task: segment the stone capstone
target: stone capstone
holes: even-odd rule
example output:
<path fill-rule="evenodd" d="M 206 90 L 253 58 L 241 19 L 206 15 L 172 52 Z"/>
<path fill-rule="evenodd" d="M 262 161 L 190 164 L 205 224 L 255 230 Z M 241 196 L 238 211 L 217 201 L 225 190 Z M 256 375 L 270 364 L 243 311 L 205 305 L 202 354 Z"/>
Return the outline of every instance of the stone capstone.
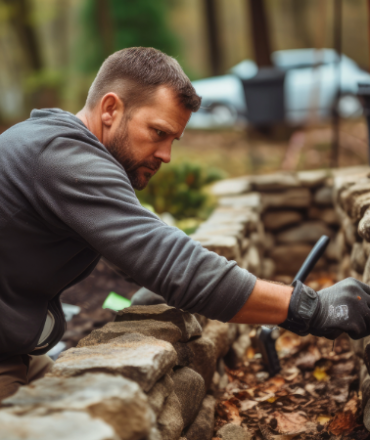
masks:
<path fill-rule="evenodd" d="M 82 412 L 65 411 L 41 416 L 33 415 L 29 416 L 27 415 L 17 416 L 5 411 L 0 411 L 1 438 L 5 440 L 48 440 L 52 439 L 65 440 L 120 440 L 119 436 L 115 433 L 112 427 L 100 419 L 94 419 L 89 414 Z"/>
<path fill-rule="evenodd" d="M 249 194 L 231 197 L 224 197 L 219 200 L 219 207 L 230 207 L 239 209 L 242 208 L 249 208 L 257 212 L 261 212 L 262 207 L 261 202 L 261 197 L 260 193 L 256 192 L 251 192 Z"/>
<path fill-rule="evenodd" d="M 215 401 L 213 396 L 208 395 L 204 399 L 201 406 L 197 416 L 192 424 L 188 428 L 185 434 L 187 440 L 211 440 L 213 436 L 214 423 Z"/>
<path fill-rule="evenodd" d="M 182 416 L 181 406 L 178 398 L 174 391 L 167 398 L 162 412 L 158 417 L 157 422 L 158 430 L 161 436 L 161 440 L 178 440 L 184 427 L 184 422 Z"/>
<path fill-rule="evenodd" d="M 82 411 L 97 419 L 101 419 L 113 428 L 121 440 L 139 440 L 149 435 L 155 420 L 154 415 L 148 404 L 148 399 L 136 383 L 119 376 L 113 376 L 100 373 L 98 374 L 86 374 L 81 376 L 68 378 L 50 377 L 45 377 L 19 389 L 15 394 L 2 402 L 4 406 L 9 407 L 8 411 L 14 414 L 20 413 L 30 415 L 34 414 L 41 415 L 46 415 L 50 413 L 68 411 Z"/>
<path fill-rule="evenodd" d="M 309 209 L 308 215 L 309 219 L 320 220 L 330 225 L 336 226 L 340 223 L 339 220 L 338 216 L 336 212 L 333 208 L 319 208 L 314 206 Z"/>
<path fill-rule="evenodd" d="M 275 173 L 269 174 L 259 175 L 253 176 L 252 185 L 254 191 L 259 191 L 263 192 L 272 191 L 279 191 L 292 188 L 295 188 L 299 186 L 299 181 L 296 175 L 291 173 Z"/>
<path fill-rule="evenodd" d="M 192 369 L 187 367 L 176 369 L 172 377 L 174 384 L 174 391 L 180 403 L 181 409 L 181 413 L 184 424 L 184 427 L 189 426 L 194 420 L 206 393 L 205 384 L 203 378 L 196 372 Z"/>
<path fill-rule="evenodd" d="M 60 377 L 67 377 L 76 376 L 90 372 L 103 372 L 111 374 L 120 374 L 138 383 L 145 392 L 149 391 L 158 380 L 165 374 L 170 371 L 176 363 L 177 357 L 176 353 L 172 345 L 167 342 L 151 337 L 140 335 L 142 334 L 132 333 L 110 340 L 109 343 L 79 348 L 72 348 L 62 353 L 54 365 L 49 375 Z"/>
<path fill-rule="evenodd" d="M 211 251 L 230 260 L 240 260 L 240 250 L 238 240 L 238 238 L 234 236 L 222 235 L 204 235 L 201 233 L 196 233 L 191 235 L 192 239 L 199 242 L 202 246 Z"/>
<path fill-rule="evenodd" d="M 80 341 L 77 346 L 78 348 L 87 346 L 91 346 L 106 343 L 112 339 L 127 334 L 134 333 L 138 333 L 143 335 L 150 336 L 172 343 L 179 341 L 182 337 L 182 333 L 178 326 L 177 326 L 171 322 L 166 322 L 147 319 L 149 320 L 133 321 L 110 322 L 101 328 L 93 330 L 89 335 L 82 339 Z"/>
<path fill-rule="evenodd" d="M 303 220 L 303 216 L 300 212 L 291 210 L 285 210 L 281 211 L 270 211 L 265 213 L 263 217 L 263 221 L 264 225 L 267 230 L 277 230 L 286 226 L 298 223 Z"/>
<path fill-rule="evenodd" d="M 135 321 L 152 320 L 166 322 L 170 322 L 178 327 L 182 334 L 180 341 L 185 342 L 194 337 L 202 335 L 202 329 L 198 321 L 193 315 L 189 313 L 164 304 L 156 304 L 158 305 L 144 306 L 133 306 L 119 311 L 115 319 L 115 322 L 120 322 L 124 321 L 128 322 Z"/>
<path fill-rule="evenodd" d="M 299 182 L 302 186 L 310 187 L 310 188 L 319 186 L 323 185 L 326 181 L 328 177 L 328 171 L 326 170 L 312 170 L 308 171 L 301 171 L 297 173 L 297 177 Z"/>
<path fill-rule="evenodd" d="M 217 182 L 212 186 L 211 190 L 212 194 L 217 197 L 243 194 L 249 192 L 251 188 L 250 180 L 245 177 L 240 177 L 242 178 L 227 179 Z"/>

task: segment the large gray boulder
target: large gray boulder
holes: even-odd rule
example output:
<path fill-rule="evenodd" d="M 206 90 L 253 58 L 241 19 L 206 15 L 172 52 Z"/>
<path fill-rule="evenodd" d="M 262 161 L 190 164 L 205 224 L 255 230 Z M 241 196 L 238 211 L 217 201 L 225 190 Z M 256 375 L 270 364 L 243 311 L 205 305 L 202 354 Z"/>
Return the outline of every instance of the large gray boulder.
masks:
<path fill-rule="evenodd" d="M 146 336 L 150 336 L 172 343 L 179 341 L 182 337 L 182 333 L 178 326 L 177 326 L 171 322 L 164 322 L 148 319 L 149 320 L 133 321 L 110 322 L 101 328 L 93 330 L 89 335 L 79 341 L 77 347 L 91 346 L 105 343 L 117 337 L 132 333 L 138 333 Z"/>
<path fill-rule="evenodd" d="M 99 345 L 79 348 L 72 348 L 62 353 L 51 370 L 50 375 L 60 377 L 67 377 L 76 376 L 90 372 L 103 372 L 113 374 L 119 374 L 133 380 L 139 384 L 144 391 L 149 391 L 158 380 L 165 374 L 169 372 L 176 363 L 177 357 L 176 353 L 172 345 L 167 342 L 151 337 L 144 336 L 136 333 L 132 333 L 113 339 L 108 343 Z"/>
<path fill-rule="evenodd" d="M 46 415 L 53 412 L 78 411 L 86 412 L 95 418 L 101 419 L 113 428 L 121 440 L 138 440 L 149 435 L 151 430 L 154 426 L 155 419 L 154 414 L 148 404 L 148 399 L 136 383 L 119 376 L 113 376 L 100 373 L 98 374 L 86 374 L 81 376 L 68 378 L 46 377 L 36 381 L 30 385 L 22 387 L 12 396 L 6 399 L 2 403 L 12 414 L 41 415 Z"/>
<path fill-rule="evenodd" d="M 204 399 L 201 406 L 199 411 L 194 421 L 187 429 L 185 434 L 187 440 L 210 440 L 213 438 L 214 420 L 215 404 L 215 400 L 213 396 L 208 395 Z"/>
<path fill-rule="evenodd" d="M 190 368 L 186 367 L 176 369 L 172 377 L 174 384 L 174 391 L 179 401 L 181 408 L 181 413 L 184 424 L 184 427 L 189 426 L 194 420 L 197 414 L 206 392 L 204 380 L 199 374 Z"/>
<path fill-rule="evenodd" d="M 189 313 L 164 304 L 156 304 L 158 305 L 144 306 L 133 306 L 119 311 L 115 319 L 115 322 L 120 322 L 124 321 L 128 322 L 134 321 L 153 320 L 165 322 L 170 322 L 176 325 L 180 330 L 182 334 L 180 341 L 185 342 L 194 337 L 202 335 L 202 329 L 197 319 L 193 315 Z"/>

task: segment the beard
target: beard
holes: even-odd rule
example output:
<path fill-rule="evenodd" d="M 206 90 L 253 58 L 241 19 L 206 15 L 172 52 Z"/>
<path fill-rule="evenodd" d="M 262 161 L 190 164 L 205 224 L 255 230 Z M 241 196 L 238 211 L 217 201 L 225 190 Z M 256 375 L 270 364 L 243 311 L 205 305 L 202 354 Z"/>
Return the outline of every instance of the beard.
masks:
<path fill-rule="evenodd" d="M 123 166 L 134 189 L 141 190 L 146 187 L 150 179 L 159 169 L 162 163 L 160 159 L 155 159 L 138 161 L 134 156 L 134 149 L 130 141 L 126 120 L 122 120 L 122 129 L 115 134 L 111 142 L 110 142 L 105 146 L 115 159 Z M 144 172 L 140 173 L 140 167 L 147 167 L 155 172 Z"/>

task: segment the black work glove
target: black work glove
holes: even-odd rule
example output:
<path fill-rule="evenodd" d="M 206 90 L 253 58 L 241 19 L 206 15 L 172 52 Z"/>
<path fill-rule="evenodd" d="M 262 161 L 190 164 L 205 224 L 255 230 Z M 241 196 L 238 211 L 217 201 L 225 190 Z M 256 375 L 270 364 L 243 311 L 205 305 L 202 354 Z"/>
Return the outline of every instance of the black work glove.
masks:
<path fill-rule="evenodd" d="M 341 333 L 346 332 L 353 339 L 359 339 L 364 337 L 370 335 L 370 286 L 359 281 L 353 278 L 348 278 L 332 286 L 317 292 L 298 281 L 293 283 L 294 289 L 290 303 L 288 313 L 288 318 L 280 326 L 302 336 L 306 335 L 310 333 L 316 336 L 321 336 L 330 339 L 336 339 Z"/>

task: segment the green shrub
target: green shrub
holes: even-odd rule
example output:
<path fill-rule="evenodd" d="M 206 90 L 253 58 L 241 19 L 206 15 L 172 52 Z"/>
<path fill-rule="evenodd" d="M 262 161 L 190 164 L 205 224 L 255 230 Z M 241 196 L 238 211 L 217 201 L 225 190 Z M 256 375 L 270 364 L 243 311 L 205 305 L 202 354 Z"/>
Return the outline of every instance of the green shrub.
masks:
<path fill-rule="evenodd" d="M 182 163 L 178 164 L 163 166 L 159 172 L 150 181 L 146 189 L 137 193 L 139 200 L 152 206 L 157 213 L 170 212 L 178 221 L 189 217 L 203 219 L 207 218 L 213 208 L 213 200 L 204 190 L 205 186 L 224 177 L 224 172 L 214 168 L 207 168 L 198 164 L 192 163 Z"/>

